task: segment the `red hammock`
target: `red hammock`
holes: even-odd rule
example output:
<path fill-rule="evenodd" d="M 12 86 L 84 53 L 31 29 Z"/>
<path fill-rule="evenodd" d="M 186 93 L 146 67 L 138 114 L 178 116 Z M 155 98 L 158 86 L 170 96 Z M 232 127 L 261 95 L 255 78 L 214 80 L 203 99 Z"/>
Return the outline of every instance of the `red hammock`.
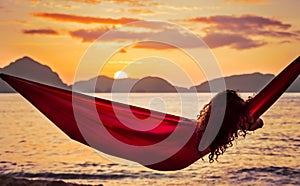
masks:
<path fill-rule="evenodd" d="M 114 102 L 99 98 L 95 98 L 78 93 L 38 83 L 4 74 L 0 74 L 0 77 L 30 102 L 58 127 L 72 139 L 108 154 L 137 162 L 145 166 L 158 170 L 176 170 L 184 168 L 201 158 L 198 152 L 199 141 L 196 127 L 197 121 L 169 114 L 154 111 L 143 108 Z M 299 57 L 287 67 L 277 76 L 258 94 L 253 98 L 249 104 L 249 109 L 256 119 L 266 111 L 280 96 L 298 76 L 300 71 L 300 57 Z M 149 130 L 134 130 L 130 126 L 141 128 L 145 126 L 152 126 L 154 122 L 156 126 Z"/>

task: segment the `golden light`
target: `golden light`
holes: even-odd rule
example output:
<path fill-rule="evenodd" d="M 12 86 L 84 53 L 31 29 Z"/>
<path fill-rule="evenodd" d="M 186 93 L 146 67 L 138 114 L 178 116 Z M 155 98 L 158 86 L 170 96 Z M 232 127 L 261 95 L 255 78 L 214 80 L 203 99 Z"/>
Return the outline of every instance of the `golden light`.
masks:
<path fill-rule="evenodd" d="M 114 75 L 114 79 L 123 79 L 128 78 L 128 76 L 126 72 L 122 71 L 117 71 Z"/>

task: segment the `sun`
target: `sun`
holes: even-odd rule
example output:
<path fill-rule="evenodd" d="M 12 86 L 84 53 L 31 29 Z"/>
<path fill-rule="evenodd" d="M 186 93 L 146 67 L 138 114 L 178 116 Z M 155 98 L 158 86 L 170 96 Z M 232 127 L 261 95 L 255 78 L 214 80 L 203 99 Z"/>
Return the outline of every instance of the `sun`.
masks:
<path fill-rule="evenodd" d="M 126 72 L 122 71 L 117 71 L 114 75 L 114 79 L 123 79 L 128 78 L 128 76 Z"/>

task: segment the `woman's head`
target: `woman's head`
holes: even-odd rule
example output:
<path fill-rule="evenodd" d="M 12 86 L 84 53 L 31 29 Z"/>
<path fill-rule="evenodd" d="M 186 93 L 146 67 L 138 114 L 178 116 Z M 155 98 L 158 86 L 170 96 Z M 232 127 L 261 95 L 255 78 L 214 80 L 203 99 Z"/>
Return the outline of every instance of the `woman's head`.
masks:
<path fill-rule="evenodd" d="M 232 147 L 232 141 L 240 136 L 246 137 L 247 131 L 250 127 L 252 120 L 248 113 L 247 106 L 246 108 L 246 103 L 235 91 L 231 90 L 227 90 L 216 95 L 203 109 L 200 113 L 199 120 L 199 124 L 207 126 L 211 114 L 215 117 L 221 116 L 220 117 L 224 116 L 220 129 L 217 135 L 213 141 L 210 145 L 210 150 L 209 161 L 212 162 L 217 159 L 219 155 L 224 153 L 228 147 Z M 226 104 L 225 111 L 225 115 L 221 114 L 221 112 L 224 112 L 224 104 Z M 211 119 L 214 120 L 214 118 Z"/>

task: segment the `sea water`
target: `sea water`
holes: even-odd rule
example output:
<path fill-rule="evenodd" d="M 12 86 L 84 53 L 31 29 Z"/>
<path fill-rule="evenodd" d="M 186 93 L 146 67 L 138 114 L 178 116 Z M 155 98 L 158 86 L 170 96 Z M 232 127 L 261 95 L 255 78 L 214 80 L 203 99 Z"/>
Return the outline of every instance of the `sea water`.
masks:
<path fill-rule="evenodd" d="M 285 93 L 262 117 L 265 124 L 263 128 L 256 131 L 237 141 L 232 148 L 228 149 L 224 155 L 220 156 L 218 162 L 209 163 L 207 157 L 182 170 L 167 172 L 154 171 L 144 167 L 122 163 L 100 153 L 69 138 L 29 103 L 17 94 L 0 94 L 0 175 L 7 175 L 32 179 L 61 180 L 68 182 L 91 184 L 119 185 L 219 185 L 300 185 L 300 93 Z M 128 102 L 136 105 L 196 119 L 200 107 L 209 102 L 211 94 L 197 94 L 199 101 L 198 107 L 193 106 L 194 99 L 178 100 L 176 94 L 131 94 Z M 191 107 L 183 110 L 181 105 L 183 101 L 190 103 Z M 98 94 L 99 97 L 110 97 L 105 94 Z M 244 93 L 242 97 L 248 97 Z"/>

